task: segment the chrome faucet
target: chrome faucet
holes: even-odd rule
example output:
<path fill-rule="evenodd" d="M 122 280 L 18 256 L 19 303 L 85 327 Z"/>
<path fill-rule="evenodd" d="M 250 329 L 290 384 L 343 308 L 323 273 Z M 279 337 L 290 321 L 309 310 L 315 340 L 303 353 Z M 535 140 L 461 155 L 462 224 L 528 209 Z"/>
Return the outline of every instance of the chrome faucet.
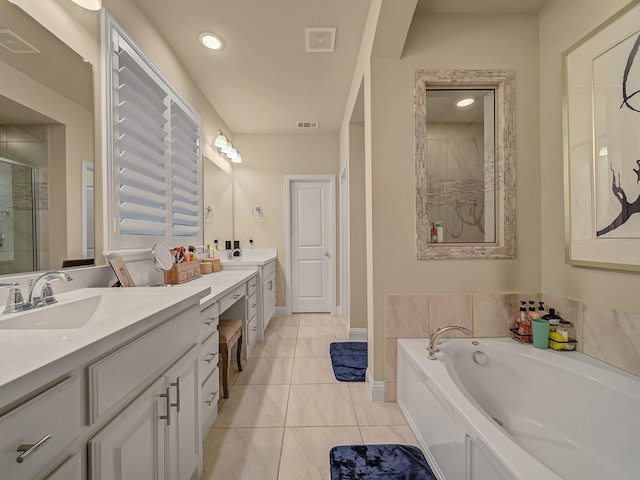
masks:
<path fill-rule="evenodd" d="M 452 325 L 442 327 L 432 332 L 429 338 L 429 343 L 427 348 L 428 354 L 428 358 L 431 360 L 436 360 L 436 354 L 439 350 L 437 345 L 439 344 L 438 339 L 440 335 L 448 331 L 455 330 L 461 331 L 466 335 L 471 336 L 472 332 L 466 328 L 459 326 Z"/>
<path fill-rule="evenodd" d="M 69 274 L 58 271 L 51 271 L 43 274 L 34 280 L 36 281 L 30 280 L 28 284 L 30 289 L 27 302 L 23 307 L 23 310 L 26 310 L 52 304 L 57 302 L 54 296 L 53 288 L 51 286 L 50 282 L 57 279 L 66 282 L 74 280 Z"/>
<path fill-rule="evenodd" d="M 6 314 L 16 313 L 17 312 L 22 311 L 24 305 L 23 296 L 18 282 L 13 282 L 9 284 L 0 284 L 0 287 L 10 287 L 10 289 L 6 304 L 3 313 Z"/>

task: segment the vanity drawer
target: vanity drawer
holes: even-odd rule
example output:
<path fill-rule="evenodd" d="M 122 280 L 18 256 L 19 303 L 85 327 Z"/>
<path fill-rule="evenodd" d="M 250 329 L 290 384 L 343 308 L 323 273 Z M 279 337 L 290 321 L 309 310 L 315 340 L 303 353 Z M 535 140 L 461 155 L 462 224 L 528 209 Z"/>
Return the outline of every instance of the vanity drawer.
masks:
<path fill-rule="evenodd" d="M 257 296 L 255 293 L 247 299 L 247 307 L 248 311 L 247 313 L 247 317 L 249 321 L 255 317 L 257 309 Z"/>
<path fill-rule="evenodd" d="M 90 425 L 117 406 L 124 406 L 127 397 L 136 391 L 142 390 L 185 351 L 185 345 L 192 346 L 199 338 L 200 318 L 198 309 L 192 308 L 153 330 L 101 360 L 88 367 L 89 391 L 89 409 Z"/>
<path fill-rule="evenodd" d="M 258 323 L 255 317 L 247 323 L 247 343 L 248 347 L 247 354 L 250 353 L 257 342 L 258 330 Z"/>
<path fill-rule="evenodd" d="M 202 420 L 203 430 L 203 438 L 207 434 L 211 424 L 215 418 L 211 418 L 211 414 L 217 413 L 218 403 L 220 397 L 219 384 L 219 369 L 215 368 L 211 375 L 206 379 L 201 388 L 201 395 L 200 416 Z"/>
<path fill-rule="evenodd" d="M 244 284 L 229 293 L 219 301 L 220 305 L 219 313 L 223 313 L 230 307 L 234 304 L 244 295 L 246 295 L 246 284 Z"/>
<path fill-rule="evenodd" d="M 80 394 L 78 377 L 73 377 L 55 386 L 15 409 L 0 417 L 0 477 L 13 480 L 29 480 L 37 477 L 44 471 L 59 462 L 58 458 L 69 445 L 79 437 L 81 425 L 80 414 Z M 41 441 L 41 446 L 24 457 L 27 452 L 19 453 L 17 448 L 22 445 L 33 445 Z M 18 464 L 19 454 L 25 458 Z"/>
<path fill-rule="evenodd" d="M 218 350 L 219 344 L 219 332 L 216 331 L 214 335 L 210 336 L 206 342 L 202 344 L 200 357 L 201 361 L 201 372 L 202 370 L 201 378 L 206 378 L 217 366 L 219 358 L 219 354 Z"/>
<path fill-rule="evenodd" d="M 218 322 L 219 324 L 218 303 L 216 302 L 201 312 L 200 338 L 201 342 L 205 341 L 208 338 L 214 333 L 217 332 Z"/>
<path fill-rule="evenodd" d="M 250 279 L 247 284 L 247 296 L 250 297 L 255 293 L 257 289 L 257 285 L 258 281 L 257 276 Z"/>
<path fill-rule="evenodd" d="M 82 465 L 80 453 L 76 453 L 50 475 L 45 480 L 82 480 Z"/>

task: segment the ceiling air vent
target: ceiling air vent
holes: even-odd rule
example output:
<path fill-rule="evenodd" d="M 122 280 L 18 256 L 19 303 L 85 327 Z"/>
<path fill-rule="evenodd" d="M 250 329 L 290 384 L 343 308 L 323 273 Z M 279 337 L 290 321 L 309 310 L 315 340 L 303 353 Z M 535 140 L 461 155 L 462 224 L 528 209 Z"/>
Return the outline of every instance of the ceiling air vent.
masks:
<path fill-rule="evenodd" d="M 318 121 L 310 121 L 305 122 L 297 122 L 297 128 L 300 129 L 318 129 Z"/>
<path fill-rule="evenodd" d="M 0 29 L 0 45 L 9 51 L 16 54 L 23 54 L 40 53 L 38 50 L 9 29 Z"/>
<path fill-rule="evenodd" d="M 336 28 L 334 27 L 305 27 L 306 37 L 306 52 L 334 52 Z"/>

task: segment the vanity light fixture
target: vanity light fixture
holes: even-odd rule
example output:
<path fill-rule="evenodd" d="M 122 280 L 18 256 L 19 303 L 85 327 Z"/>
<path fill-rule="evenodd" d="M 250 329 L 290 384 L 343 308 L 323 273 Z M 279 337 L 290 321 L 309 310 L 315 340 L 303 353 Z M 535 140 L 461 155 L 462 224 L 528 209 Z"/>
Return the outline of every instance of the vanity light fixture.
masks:
<path fill-rule="evenodd" d="M 475 104 L 475 99 L 468 97 L 466 98 L 464 98 L 457 101 L 456 106 L 460 108 L 463 108 L 472 105 L 474 102 Z"/>
<path fill-rule="evenodd" d="M 210 49 L 216 51 L 221 51 L 224 47 L 224 43 L 220 36 L 216 34 L 209 32 L 204 32 L 199 34 L 199 40 L 202 45 Z"/>
<path fill-rule="evenodd" d="M 97 11 L 101 10 L 102 6 L 102 0 L 72 0 L 72 2 L 83 8 L 87 9 L 88 10 Z"/>
<path fill-rule="evenodd" d="M 238 164 L 242 163 L 242 158 L 239 152 L 227 138 L 220 129 L 218 135 L 214 141 L 214 146 L 232 162 Z"/>

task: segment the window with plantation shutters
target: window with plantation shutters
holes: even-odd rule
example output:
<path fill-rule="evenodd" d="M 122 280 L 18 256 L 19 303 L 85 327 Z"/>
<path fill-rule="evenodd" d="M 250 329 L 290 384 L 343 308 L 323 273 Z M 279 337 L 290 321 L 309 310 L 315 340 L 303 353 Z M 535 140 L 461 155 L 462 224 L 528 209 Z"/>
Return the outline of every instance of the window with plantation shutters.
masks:
<path fill-rule="evenodd" d="M 155 67 L 110 18 L 111 37 L 108 76 L 110 101 L 108 143 L 110 150 L 108 155 L 109 207 L 113 224 L 108 240 L 109 250 L 147 248 L 160 241 L 172 246 L 202 243 L 201 159 L 199 142 L 200 132 L 200 118 Z"/>

